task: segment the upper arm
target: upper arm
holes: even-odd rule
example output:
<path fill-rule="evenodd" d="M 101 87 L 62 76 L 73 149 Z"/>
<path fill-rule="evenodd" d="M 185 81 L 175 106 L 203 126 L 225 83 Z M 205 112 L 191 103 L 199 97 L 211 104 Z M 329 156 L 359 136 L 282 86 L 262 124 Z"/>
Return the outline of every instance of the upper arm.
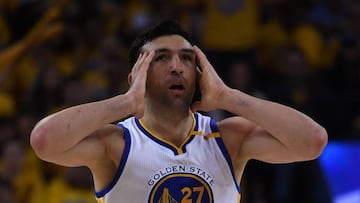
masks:
<path fill-rule="evenodd" d="M 53 159 L 51 162 L 61 165 L 70 167 L 81 166 L 87 166 L 91 171 L 93 177 L 95 189 L 100 190 L 106 187 L 110 183 L 113 178 L 116 171 L 121 158 L 124 147 L 123 129 L 118 126 L 110 124 L 106 126 L 97 130 L 93 133 L 82 140 L 71 148 L 64 152 L 60 155 Z"/>
<path fill-rule="evenodd" d="M 240 161 L 243 163 L 251 159 L 254 159 L 270 163 L 280 163 L 293 162 L 302 159 L 299 157 L 286 146 L 268 132 L 261 127 L 250 121 L 241 117 L 233 117 L 224 120 L 218 123 L 219 129 L 222 136 L 225 144 L 233 160 Z"/>
<path fill-rule="evenodd" d="M 92 169 L 106 162 L 112 162 L 116 159 L 114 150 L 116 142 L 119 153 L 121 153 L 121 146 L 123 146 L 123 131 L 120 127 L 113 125 L 108 125 L 104 127 L 99 129 L 76 144 L 66 151 L 62 152 L 62 154 L 55 157 L 50 161 L 57 164 L 70 167 L 81 166 L 86 166 Z"/>

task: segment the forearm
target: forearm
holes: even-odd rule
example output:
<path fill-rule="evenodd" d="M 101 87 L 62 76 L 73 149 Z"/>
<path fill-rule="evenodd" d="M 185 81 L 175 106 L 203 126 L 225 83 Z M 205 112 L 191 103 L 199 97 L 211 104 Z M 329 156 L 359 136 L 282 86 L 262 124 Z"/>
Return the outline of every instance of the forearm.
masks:
<path fill-rule="evenodd" d="M 228 89 L 221 103 L 223 106 L 222 108 L 235 114 L 250 120 L 264 129 L 288 148 L 300 152 L 304 150 L 309 150 L 310 152 L 315 148 L 314 150 L 322 149 L 327 140 L 327 135 L 325 130 L 321 126 L 308 116 L 294 109 L 284 105 L 250 96 L 234 89 Z"/>
<path fill-rule="evenodd" d="M 68 108 L 48 116 L 43 119 L 36 125 L 31 134 L 31 143 L 32 145 L 38 153 L 49 154 L 58 154 L 67 150 L 98 129 L 107 125 L 108 124 L 121 119 L 131 114 L 133 102 L 131 100 L 131 96 L 125 94 L 104 100 L 75 106 Z"/>

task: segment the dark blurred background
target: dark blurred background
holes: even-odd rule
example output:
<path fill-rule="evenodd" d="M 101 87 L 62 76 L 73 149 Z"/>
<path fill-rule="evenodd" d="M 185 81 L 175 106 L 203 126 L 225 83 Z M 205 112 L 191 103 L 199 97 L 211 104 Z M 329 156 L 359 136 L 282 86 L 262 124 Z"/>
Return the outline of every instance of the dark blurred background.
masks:
<path fill-rule="evenodd" d="M 177 19 L 191 34 L 196 44 L 202 48 L 222 78 L 228 85 L 252 95 L 289 105 L 311 116 L 327 129 L 331 143 L 356 143 L 360 141 L 360 49 L 359 45 L 360 29 L 360 2 L 356 0 L 148 0 L 0 0 L 0 199 L 0 203 L 95 203 L 91 176 L 86 168 L 63 168 L 38 160 L 29 146 L 29 134 L 37 121 L 49 114 L 69 106 L 107 98 L 124 92 L 128 89 L 127 76 L 130 70 L 127 60 L 127 50 L 135 36 L 150 25 L 162 19 Z M 242 203 L 333 203 L 334 197 L 323 162 L 319 159 L 307 162 L 279 165 L 270 165 L 252 160 L 246 168 L 242 184 Z M 208 113 L 218 119 L 229 116 L 228 112 L 214 111 Z M 353 156 L 353 163 L 359 162 L 359 156 Z M 360 202 L 360 198 L 351 202 Z"/>

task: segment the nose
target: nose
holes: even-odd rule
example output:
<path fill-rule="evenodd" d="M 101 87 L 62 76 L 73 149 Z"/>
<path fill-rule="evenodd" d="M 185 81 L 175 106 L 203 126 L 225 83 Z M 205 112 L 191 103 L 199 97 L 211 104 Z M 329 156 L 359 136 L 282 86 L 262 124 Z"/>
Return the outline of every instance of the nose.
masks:
<path fill-rule="evenodd" d="M 183 64 L 182 64 L 180 59 L 179 56 L 174 56 L 171 61 L 170 68 L 170 70 L 172 74 L 182 74 L 184 70 L 184 68 Z"/>

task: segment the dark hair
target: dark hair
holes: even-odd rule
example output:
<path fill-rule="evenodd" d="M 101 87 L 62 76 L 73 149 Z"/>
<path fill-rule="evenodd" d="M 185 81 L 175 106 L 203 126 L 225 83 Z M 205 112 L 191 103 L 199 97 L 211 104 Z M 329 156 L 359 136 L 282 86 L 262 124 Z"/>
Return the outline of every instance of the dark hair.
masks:
<path fill-rule="evenodd" d="M 188 32 L 183 29 L 177 21 L 173 20 L 164 20 L 150 28 L 136 37 L 129 49 L 129 63 L 130 67 L 133 67 L 136 62 L 139 55 L 141 51 L 141 48 L 146 44 L 157 38 L 162 36 L 175 35 L 180 35 L 190 43 L 193 44 L 193 43 Z"/>

